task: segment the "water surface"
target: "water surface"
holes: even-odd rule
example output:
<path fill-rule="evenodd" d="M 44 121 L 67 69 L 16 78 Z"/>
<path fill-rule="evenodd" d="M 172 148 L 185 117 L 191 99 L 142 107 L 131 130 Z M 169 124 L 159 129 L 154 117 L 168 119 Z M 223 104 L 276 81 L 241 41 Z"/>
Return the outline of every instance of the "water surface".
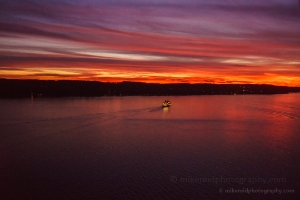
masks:
<path fill-rule="evenodd" d="M 300 142 L 300 94 L 281 95 L 207 96 L 139 97 L 66 98 L 56 99 L 44 99 L 0 100 L 0 177 L 1 193 L 5 199 L 116 199 L 219 199 L 251 199 L 255 198 L 274 199 L 294 199 L 299 192 Z M 172 103 L 171 108 L 161 108 L 161 102 L 168 98 Z M 250 194 L 234 190 L 264 190 Z M 278 190 L 293 190 L 295 194 L 288 191 L 284 194 L 278 194 Z"/>

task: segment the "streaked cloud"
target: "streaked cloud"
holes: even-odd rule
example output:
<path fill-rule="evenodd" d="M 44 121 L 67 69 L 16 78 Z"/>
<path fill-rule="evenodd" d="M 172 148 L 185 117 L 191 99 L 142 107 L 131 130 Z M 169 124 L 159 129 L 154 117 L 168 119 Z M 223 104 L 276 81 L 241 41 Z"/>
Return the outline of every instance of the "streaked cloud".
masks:
<path fill-rule="evenodd" d="M 300 85 L 299 81 L 300 71 L 300 15 L 299 2 L 295 0 L 255 0 L 251 1 L 239 0 L 229 1 L 213 0 L 209 1 L 199 0 L 176 0 L 172 1 L 150 0 L 104 0 L 100 1 L 56 0 L 46 0 L 42 1 L 32 0 L 14 0 L 8 1 L 0 0 L 0 77 L 13 78 L 70 79 L 114 81 L 130 80 L 134 81 L 157 82 L 165 83 L 172 82 L 259 83 L 266 83 L 284 85 Z"/>

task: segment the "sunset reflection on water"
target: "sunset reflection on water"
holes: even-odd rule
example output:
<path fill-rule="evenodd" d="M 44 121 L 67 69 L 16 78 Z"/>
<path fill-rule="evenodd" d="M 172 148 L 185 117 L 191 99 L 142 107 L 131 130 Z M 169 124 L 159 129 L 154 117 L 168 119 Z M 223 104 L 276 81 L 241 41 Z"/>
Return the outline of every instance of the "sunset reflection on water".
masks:
<path fill-rule="evenodd" d="M 51 99 L 41 98 L 17 100 L 1 100 L 0 108 L 2 112 L 0 116 L 0 161 L 1 165 L 0 182 L 6 199 L 31 196 L 39 198 L 46 197 L 52 199 L 85 198 L 87 193 L 94 198 L 141 198 L 145 196 L 157 199 L 184 198 L 215 198 L 220 197 L 219 189 L 250 187 L 270 189 L 298 189 L 299 149 L 300 111 L 299 94 L 280 95 L 175 96 L 131 97 L 75 98 Z M 272 178 L 277 177 L 286 179 L 285 183 L 250 184 L 230 183 L 209 184 L 170 182 L 170 177 L 216 177 L 251 178 L 255 177 Z M 263 196 L 238 194 L 233 197 L 245 199 L 259 198 Z M 161 102 L 167 98 L 173 103 L 171 107 L 161 108 Z M 266 199 L 280 197 L 264 195 Z M 295 196 L 283 196 L 290 199 Z"/>

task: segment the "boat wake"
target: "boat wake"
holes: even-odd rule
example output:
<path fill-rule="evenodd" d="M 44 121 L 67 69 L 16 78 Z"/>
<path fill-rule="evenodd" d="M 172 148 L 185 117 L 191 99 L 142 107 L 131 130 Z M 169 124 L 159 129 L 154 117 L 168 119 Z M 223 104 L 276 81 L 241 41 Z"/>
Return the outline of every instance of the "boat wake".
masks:
<path fill-rule="evenodd" d="M 150 109 L 149 108 L 149 112 L 154 112 L 161 111 L 163 109 L 160 107 L 155 107 Z"/>

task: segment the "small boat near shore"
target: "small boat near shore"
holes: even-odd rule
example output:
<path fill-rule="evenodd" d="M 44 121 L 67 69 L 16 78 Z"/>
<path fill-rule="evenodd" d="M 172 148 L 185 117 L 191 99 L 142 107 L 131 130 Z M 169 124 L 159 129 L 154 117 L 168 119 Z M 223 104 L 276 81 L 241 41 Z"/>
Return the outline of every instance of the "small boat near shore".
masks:
<path fill-rule="evenodd" d="M 162 104 L 162 107 L 170 107 L 171 106 L 171 102 L 169 100 L 165 100 Z"/>

